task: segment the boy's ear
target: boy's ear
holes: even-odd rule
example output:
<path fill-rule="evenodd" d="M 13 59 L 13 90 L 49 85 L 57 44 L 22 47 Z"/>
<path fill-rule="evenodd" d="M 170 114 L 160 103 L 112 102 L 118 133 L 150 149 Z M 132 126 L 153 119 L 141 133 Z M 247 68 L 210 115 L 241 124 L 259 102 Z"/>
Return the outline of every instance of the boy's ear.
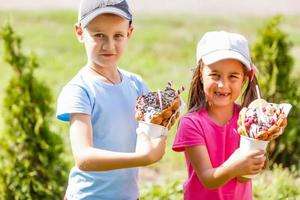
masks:
<path fill-rule="evenodd" d="M 83 40 L 84 38 L 83 33 L 83 29 L 79 23 L 76 23 L 74 26 L 75 33 L 77 38 L 80 43 L 81 43 L 85 42 Z"/>
<path fill-rule="evenodd" d="M 127 32 L 127 37 L 130 38 L 134 29 L 135 28 L 131 25 L 130 25 Z"/>

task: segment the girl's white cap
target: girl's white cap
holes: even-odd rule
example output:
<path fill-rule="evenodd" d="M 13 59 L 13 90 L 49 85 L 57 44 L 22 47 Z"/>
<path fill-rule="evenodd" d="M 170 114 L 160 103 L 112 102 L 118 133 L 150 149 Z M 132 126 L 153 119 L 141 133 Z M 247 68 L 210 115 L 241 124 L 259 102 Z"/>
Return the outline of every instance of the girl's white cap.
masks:
<path fill-rule="evenodd" d="M 235 33 L 231 33 L 223 31 L 214 31 L 212 32 L 208 32 L 204 34 L 204 35 L 198 43 L 197 48 L 197 53 L 196 55 L 197 59 L 197 63 L 202 59 L 203 63 L 207 65 L 212 64 L 218 61 L 226 59 L 234 59 L 238 60 L 246 66 L 250 71 L 251 67 L 251 60 L 249 51 L 248 42 L 245 37 L 239 34 Z"/>

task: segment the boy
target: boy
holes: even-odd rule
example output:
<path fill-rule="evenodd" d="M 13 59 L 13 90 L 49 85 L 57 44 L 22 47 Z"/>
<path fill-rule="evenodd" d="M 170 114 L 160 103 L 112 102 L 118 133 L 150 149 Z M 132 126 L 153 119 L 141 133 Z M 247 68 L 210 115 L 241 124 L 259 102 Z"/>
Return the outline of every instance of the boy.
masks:
<path fill-rule="evenodd" d="M 137 182 L 138 166 L 144 166 L 156 162 L 162 158 L 165 150 L 165 138 L 151 139 L 143 134 L 136 135 L 137 123 L 134 118 L 134 108 L 137 97 L 149 91 L 140 77 L 117 67 L 118 61 L 133 31 L 132 20 L 132 15 L 125 0 L 82 0 L 79 9 L 79 19 L 75 26 L 75 31 L 78 39 L 85 47 L 87 58 L 87 63 L 78 73 L 63 89 L 58 99 L 57 118 L 64 121 L 70 121 L 70 138 L 75 164 L 70 173 L 68 186 L 65 199 L 71 200 L 75 199 L 86 200 L 136 200 L 139 196 Z"/>

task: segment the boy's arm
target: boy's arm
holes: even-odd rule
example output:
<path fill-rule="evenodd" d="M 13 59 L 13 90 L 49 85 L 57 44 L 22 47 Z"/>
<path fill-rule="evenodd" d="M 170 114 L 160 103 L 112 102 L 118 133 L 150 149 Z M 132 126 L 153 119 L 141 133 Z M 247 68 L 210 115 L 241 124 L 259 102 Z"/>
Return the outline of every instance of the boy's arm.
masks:
<path fill-rule="evenodd" d="M 190 161 L 198 177 L 204 186 L 209 189 L 213 189 L 224 185 L 225 183 L 234 178 L 246 174 L 254 174 L 258 173 L 261 169 L 265 158 L 264 157 L 258 158 L 254 158 L 264 153 L 260 151 L 255 151 L 249 154 L 242 157 L 238 156 L 238 152 L 234 152 L 229 159 L 224 162 L 220 167 L 213 168 L 210 160 L 208 152 L 205 146 L 201 145 L 199 146 L 186 147 L 186 154 Z"/>
<path fill-rule="evenodd" d="M 139 134 L 137 141 L 137 152 L 133 153 L 126 153 L 109 151 L 96 148 L 93 147 L 93 140 L 91 120 L 89 115 L 83 114 L 71 114 L 70 127 L 70 137 L 72 150 L 75 161 L 77 166 L 80 170 L 87 171 L 100 171 L 134 167 L 147 165 L 155 162 L 161 159 L 164 153 L 165 149 L 165 138 L 159 138 L 155 140 L 151 140 L 143 134 Z"/>

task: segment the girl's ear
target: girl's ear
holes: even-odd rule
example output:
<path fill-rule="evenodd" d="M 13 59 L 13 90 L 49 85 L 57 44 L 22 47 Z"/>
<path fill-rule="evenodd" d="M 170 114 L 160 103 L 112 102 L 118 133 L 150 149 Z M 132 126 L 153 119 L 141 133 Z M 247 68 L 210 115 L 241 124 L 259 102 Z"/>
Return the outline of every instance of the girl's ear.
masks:
<path fill-rule="evenodd" d="M 247 75 L 244 75 L 242 85 L 244 85 L 247 81 L 249 78 Z"/>
<path fill-rule="evenodd" d="M 84 35 L 83 37 L 84 32 L 83 29 L 79 23 L 76 23 L 74 26 L 75 33 L 77 38 L 80 43 L 83 43 L 84 41 Z"/>

